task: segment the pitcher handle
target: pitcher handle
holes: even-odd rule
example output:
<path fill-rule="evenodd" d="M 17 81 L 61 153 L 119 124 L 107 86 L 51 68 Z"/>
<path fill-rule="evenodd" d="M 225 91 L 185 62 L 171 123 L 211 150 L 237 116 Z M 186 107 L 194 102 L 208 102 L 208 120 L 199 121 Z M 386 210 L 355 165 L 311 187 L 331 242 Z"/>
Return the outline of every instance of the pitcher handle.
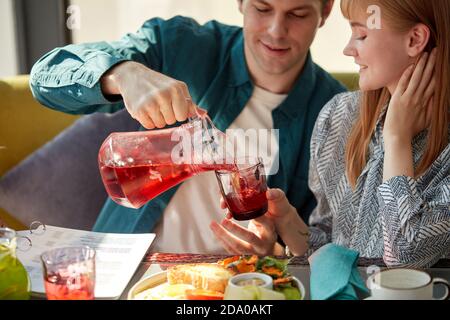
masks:
<path fill-rule="evenodd" d="M 205 115 L 207 115 L 207 110 L 206 110 L 195 104 L 194 103 L 191 98 L 185 98 L 188 103 L 192 106 L 193 106 L 195 110 L 195 114 L 192 115 L 188 117 L 188 119 L 190 122 L 196 119 L 200 118 L 204 118 Z"/>
<path fill-rule="evenodd" d="M 446 288 L 446 294 L 442 297 L 435 299 L 438 300 L 446 300 L 449 298 L 450 294 L 450 285 L 448 281 L 444 279 L 440 278 L 434 278 L 433 281 L 433 285 L 438 285 L 440 284 L 445 286 Z"/>

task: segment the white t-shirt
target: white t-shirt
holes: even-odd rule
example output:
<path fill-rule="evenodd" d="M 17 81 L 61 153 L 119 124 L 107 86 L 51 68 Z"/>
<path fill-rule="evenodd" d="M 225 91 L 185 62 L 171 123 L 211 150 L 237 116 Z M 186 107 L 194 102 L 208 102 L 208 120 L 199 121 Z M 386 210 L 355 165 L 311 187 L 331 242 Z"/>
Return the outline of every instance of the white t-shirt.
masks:
<path fill-rule="evenodd" d="M 220 192 L 217 180 L 214 172 L 206 172 L 195 176 L 184 182 L 178 189 L 166 208 L 160 221 L 155 227 L 156 239 L 151 251 L 156 252 L 181 253 L 201 253 L 218 254 L 225 253 L 225 251 L 208 226 L 213 220 L 219 222 L 224 219 L 226 210 L 220 208 Z M 272 111 L 281 104 L 287 95 L 274 94 L 263 89 L 256 87 L 248 103 L 240 114 L 230 126 L 229 129 L 273 129 Z M 277 155 L 278 146 L 276 137 L 272 135 L 268 155 L 271 159 L 263 158 L 265 165 L 273 163 L 273 157 Z M 247 226 L 249 221 L 237 222 L 243 226 Z M 250 148 L 255 152 L 256 145 L 251 145 Z M 238 141 L 238 147 L 241 148 L 243 141 Z"/>

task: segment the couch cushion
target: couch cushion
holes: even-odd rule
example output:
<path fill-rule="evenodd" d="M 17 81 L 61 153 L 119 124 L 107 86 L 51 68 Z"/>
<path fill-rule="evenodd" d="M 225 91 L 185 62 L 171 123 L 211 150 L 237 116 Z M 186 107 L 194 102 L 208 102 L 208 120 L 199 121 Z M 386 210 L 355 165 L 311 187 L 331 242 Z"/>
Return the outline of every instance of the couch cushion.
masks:
<path fill-rule="evenodd" d="M 341 73 L 332 73 L 332 76 L 339 81 L 345 85 L 349 91 L 354 91 L 359 90 L 359 74 L 357 73 L 347 73 L 343 72 Z"/>
<path fill-rule="evenodd" d="M 32 221 L 38 220 L 46 224 L 72 228 L 90 230 L 95 222 L 107 196 L 100 177 L 97 161 L 97 156 L 101 144 L 111 132 L 124 131 L 137 131 L 140 124 L 130 117 L 125 109 L 112 114 L 94 114 L 82 117 L 71 126 L 32 154 L 3 176 L 0 182 L 0 206 L 21 222 L 28 226 Z"/>

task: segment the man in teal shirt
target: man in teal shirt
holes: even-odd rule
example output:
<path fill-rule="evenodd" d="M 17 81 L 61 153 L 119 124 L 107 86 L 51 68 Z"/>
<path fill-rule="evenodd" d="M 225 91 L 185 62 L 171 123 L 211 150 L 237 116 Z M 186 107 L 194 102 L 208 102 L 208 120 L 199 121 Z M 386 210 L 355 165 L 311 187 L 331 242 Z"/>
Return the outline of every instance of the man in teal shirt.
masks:
<path fill-rule="evenodd" d="M 308 187 L 309 143 L 315 120 L 322 107 L 336 94 L 346 89 L 312 61 L 309 49 L 317 31 L 325 22 L 331 11 L 333 0 L 245 0 L 237 2 L 244 17 L 244 28 L 225 25 L 214 21 L 201 26 L 190 18 L 176 17 L 166 21 L 158 18 L 149 20 L 134 34 L 128 34 L 119 41 L 72 45 L 55 49 L 40 59 L 32 69 L 30 83 L 34 95 L 42 104 L 57 110 L 74 114 L 86 114 L 94 112 L 113 112 L 124 108 L 147 129 L 160 128 L 184 120 L 195 111 L 191 102 L 204 108 L 219 129 L 225 131 L 245 108 L 256 87 L 277 94 L 286 94 L 287 98 L 272 111 L 273 127 L 279 130 L 279 148 L 280 160 L 278 174 L 269 177 L 268 183 L 271 188 L 278 188 L 284 191 L 290 203 L 296 208 L 306 222 L 316 202 Z M 118 205 L 109 199 L 104 206 L 94 227 L 94 231 L 128 233 L 150 232 L 154 228 L 179 186 L 166 192 L 139 209 L 131 209 Z"/>

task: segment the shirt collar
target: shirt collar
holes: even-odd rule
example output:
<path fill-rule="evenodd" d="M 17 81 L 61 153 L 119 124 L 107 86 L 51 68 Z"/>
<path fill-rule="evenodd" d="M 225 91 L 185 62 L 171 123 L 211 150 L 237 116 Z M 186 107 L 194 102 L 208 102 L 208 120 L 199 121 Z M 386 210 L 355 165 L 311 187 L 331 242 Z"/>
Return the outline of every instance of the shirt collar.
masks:
<path fill-rule="evenodd" d="M 296 118 L 302 115 L 304 115 L 310 103 L 311 98 L 313 95 L 315 89 L 316 91 L 316 83 L 317 79 L 316 72 L 316 67 L 312 59 L 310 52 L 308 52 L 304 67 L 285 101 L 280 105 L 279 109 L 289 117 L 292 118 Z"/>
<path fill-rule="evenodd" d="M 306 59 L 304 67 L 302 71 L 288 96 L 280 106 L 279 109 L 288 116 L 294 118 L 299 117 L 299 110 L 303 109 L 306 110 L 310 99 L 316 86 L 316 68 L 309 51 Z M 251 81 L 247 66 L 245 59 L 244 48 L 244 42 L 243 33 L 241 32 L 232 48 L 230 61 L 231 65 L 231 75 L 229 85 L 235 87 L 240 86 Z"/>
<path fill-rule="evenodd" d="M 238 37 L 233 46 L 231 52 L 231 56 L 230 60 L 231 66 L 231 76 L 229 81 L 229 85 L 233 87 L 240 86 L 250 81 L 251 81 L 247 66 L 245 59 L 244 47 L 244 43 L 243 32 L 240 32 L 237 37 Z"/>

